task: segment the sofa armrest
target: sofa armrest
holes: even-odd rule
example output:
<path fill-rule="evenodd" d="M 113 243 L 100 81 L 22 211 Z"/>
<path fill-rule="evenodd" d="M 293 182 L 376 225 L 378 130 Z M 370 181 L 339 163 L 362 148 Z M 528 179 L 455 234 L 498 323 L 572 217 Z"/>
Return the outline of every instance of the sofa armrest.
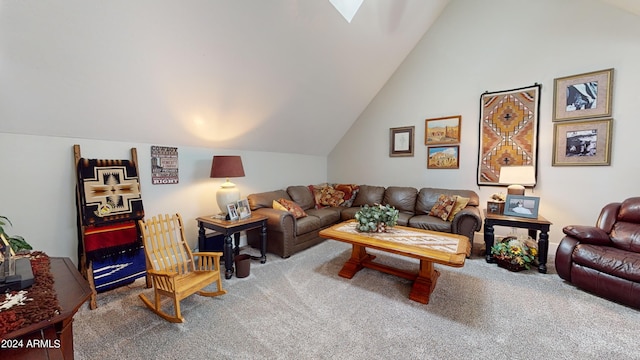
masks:
<path fill-rule="evenodd" d="M 452 221 L 452 233 L 463 235 L 468 237 L 472 245 L 473 243 L 474 235 L 476 231 L 480 231 L 482 226 L 482 221 L 478 207 L 474 206 L 467 206 L 455 215 Z"/>
<path fill-rule="evenodd" d="M 561 241 L 556 251 L 555 262 L 556 271 L 559 277 L 571 283 L 571 275 L 572 255 L 575 248 L 580 242 L 574 238 L 569 236 L 565 236 Z"/>
<path fill-rule="evenodd" d="M 290 212 L 271 208 L 260 208 L 253 211 L 255 215 L 256 214 L 262 215 L 267 217 L 267 227 L 268 231 L 273 231 L 282 233 L 287 234 L 291 236 L 295 236 L 295 220 L 294 216 Z"/>
<path fill-rule="evenodd" d="M 580 242 L 595 245 L 612 245 L 612 243 L 608 233 L 601 229 L 597 227 L 592 226 L 574 225 L 570 225 L 563 228 L 563 232 L 567 235 L 575 239 Z"/>

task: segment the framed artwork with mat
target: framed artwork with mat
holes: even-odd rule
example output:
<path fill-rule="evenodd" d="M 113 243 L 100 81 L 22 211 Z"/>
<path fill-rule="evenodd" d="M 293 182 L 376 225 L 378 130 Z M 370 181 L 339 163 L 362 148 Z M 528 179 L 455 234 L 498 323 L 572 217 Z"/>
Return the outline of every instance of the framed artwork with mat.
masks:
<path fill-rule="evenodd" d="M 537 169 L 538 129 L 541 85 L 536 83 L 532 86 L 509 90 L 483 93 L 480 99 L 480 139 L 477 175 L 477 185 L 499 185 L 500 170 L 502 166 L 532 166 Z"/>

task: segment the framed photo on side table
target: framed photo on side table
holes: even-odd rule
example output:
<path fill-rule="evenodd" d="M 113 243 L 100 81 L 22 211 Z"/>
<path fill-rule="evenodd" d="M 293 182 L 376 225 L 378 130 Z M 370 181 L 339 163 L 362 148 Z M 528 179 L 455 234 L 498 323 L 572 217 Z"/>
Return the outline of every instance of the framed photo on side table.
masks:
<path fill-rule="evenodd" d="M 228 214 L 229 220 L 238 220 L 239 218 L 239 216 L 237 210 L 236 203 L 231 203 L 227 205 Z"/>
<path fill-rule="evenodd" d="M 242 199 L 237 202 L 237 210 L 239 218 L 240 219 L 245 219 L 250 217 L 251 215 L 251 211 L 247 199 Z"/>
<path fill-rule="evenodd" d="M 612 100 L 613 69 L 607 69 L 598 71 L 554 79 L 554 102 L 553 121 L 562 121 L 611 116 L 612 112 L 611 106 Z"/>
<path fill-rule="evenodd" d="M 510 195 L 508 194 L 506 198 L 504 211 L 504 215 L 531 218 L 538 218 L 539 197 L 535 197 L 518 195 Z"/>
<path fill-rule="evenodd" d="M 552 166 L 593 165 L 610 165 L 610 159 L 612 131 L 612 123 L 613 119 L 599 119 L 601 120 L 579 121 L 559 123 L 554 124 L 554 134 Z"/>
<path fill-rule="evenodd" d="M 390 144 L 389 157 L 407 157 L 414 156 L 414 134 L 415 126 L 409 126 L 407 127 L 399 127 L 390 129 Z"/>

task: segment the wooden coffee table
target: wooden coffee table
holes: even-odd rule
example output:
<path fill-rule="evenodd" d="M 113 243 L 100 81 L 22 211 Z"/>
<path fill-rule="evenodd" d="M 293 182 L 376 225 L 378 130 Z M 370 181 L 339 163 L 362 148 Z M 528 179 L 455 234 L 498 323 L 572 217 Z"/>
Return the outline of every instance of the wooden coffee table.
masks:
<path fill-rule="evenodd" d="M 319 235 L 322 237 L 352 244 L 352 254 L 339 273 L 340 277 L 351 278 L 364 267 L 373 269 L 414 281 L 409 297 L 412 300 L 425 304 L 429 302 L 430 295 L 436 284 L 439 273 L 434 267 L 434 263 L 455 267 L 462 267 L 471 250 L 468 240 L 465 236 L 400 226 L 396 226 L 383 233 L 364 233 L 356 231 L 356 223 L 353 219 L 320 231 Z M 370 248 L 414 258 L 420 260 L 419 269 L 416 273 L 373 262 L 375 256 L 367 253 L 366 248 Z"/>

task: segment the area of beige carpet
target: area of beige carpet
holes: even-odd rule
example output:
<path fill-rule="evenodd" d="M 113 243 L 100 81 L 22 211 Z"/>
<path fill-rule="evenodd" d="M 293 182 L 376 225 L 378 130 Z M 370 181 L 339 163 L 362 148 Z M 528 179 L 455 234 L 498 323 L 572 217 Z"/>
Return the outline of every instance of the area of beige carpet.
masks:
<path fill-rule="evenodd" d="M 141 278 L 129 286 L 98 295 L 98 308 L 90 311 L 85 305 L 74 318 L 75 359 L 396 359 L 639 359 L 637 336 L 640 332 L 640 312 L 581 291 L 560 279 L 555 272 L 551 255 L 548 274 L 541 274 L 534 270 L 513 273 L 486 262 L 478 255 L 468 259 L 463 269 L 436 265 L 441 274 L 429 304 L 424 305 L 407 299 L 412 282 L 370 269 L 363 269 L 350 280 L 339 277 L 338 273 L 350 254 L 350 245 L 329 240 L 286 259 L 269 254 L 267 264 L 252 261 L 249 277 L 222 281 L 228 294 L 214 298 L 192 296 L 181 303 L 185 324 L 170 324 L 149 311 L 138 298 L 139 293 L 153 294 Z M 377 260 L 402 268 L 417 269 L 417 260 L 376 252 Z"/>

